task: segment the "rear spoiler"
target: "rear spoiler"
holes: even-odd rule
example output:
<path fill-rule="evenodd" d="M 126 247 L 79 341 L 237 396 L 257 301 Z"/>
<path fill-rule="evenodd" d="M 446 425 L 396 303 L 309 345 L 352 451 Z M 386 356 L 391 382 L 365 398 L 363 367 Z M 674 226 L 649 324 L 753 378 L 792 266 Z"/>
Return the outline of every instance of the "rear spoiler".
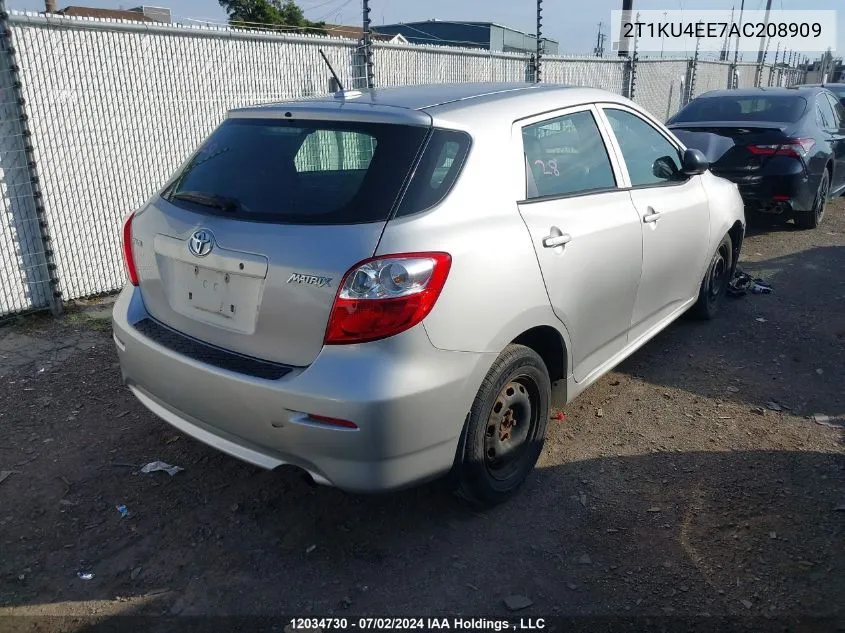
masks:
<path fill-rule="evenodd" d="M 666 125 L 670 130 L 679 129 L 695 130 L 696 129 L 720 129 L 731 128 L 744 129 L 756 131 L 777 130 L 783 132 L 790 128 L 792 124 L 772 121 L 709 121 L 705 122 L 677 122 Z"/>

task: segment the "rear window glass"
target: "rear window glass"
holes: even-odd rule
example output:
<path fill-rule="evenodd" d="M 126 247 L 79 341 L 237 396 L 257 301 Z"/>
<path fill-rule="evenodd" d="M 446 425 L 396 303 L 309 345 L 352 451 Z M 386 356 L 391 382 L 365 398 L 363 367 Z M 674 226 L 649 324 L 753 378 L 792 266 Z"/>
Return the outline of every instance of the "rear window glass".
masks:
<path fill-rule="evenodd" d="M 808 103 L 802 96 L 726 96 L 703 97 L 692 101 L 674 117 L 671 122 L 747 121 L 797 122 L 802 116 Z"/>
<path fill-rule="evenodd" d="M 396 216 L 405 216 L 423 211 L 440 203 L 450 191 L 461 171 L 471 144 L 471 137 L 464 132 L 441 129 L 434 129 L 411 183 L 403 198 Z"/>
<path fill-rule="evenodd" d="M 206 141 L 163 194 L 170 202 L 197 210 L 258 220 L 297 224 L 344 224 L 383 221 L 388 218 L 426 136 L 428 128 L 375 123 L 241 119 L 227 119 Z"/>

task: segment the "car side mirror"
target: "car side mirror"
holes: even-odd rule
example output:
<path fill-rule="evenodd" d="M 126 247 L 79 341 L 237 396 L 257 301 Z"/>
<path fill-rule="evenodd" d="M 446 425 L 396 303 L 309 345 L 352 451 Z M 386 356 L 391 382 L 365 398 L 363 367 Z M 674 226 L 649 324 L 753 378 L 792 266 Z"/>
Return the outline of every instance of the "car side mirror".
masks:
<path fill-rule="evenodd" d="M 687 176 L 699 175 L 705 172 L 709 169 L 709 162 L 705 156 L 700 150 L 694 149 L 687 149 L 684 153 L 682 163 L 682 172 Z"/>

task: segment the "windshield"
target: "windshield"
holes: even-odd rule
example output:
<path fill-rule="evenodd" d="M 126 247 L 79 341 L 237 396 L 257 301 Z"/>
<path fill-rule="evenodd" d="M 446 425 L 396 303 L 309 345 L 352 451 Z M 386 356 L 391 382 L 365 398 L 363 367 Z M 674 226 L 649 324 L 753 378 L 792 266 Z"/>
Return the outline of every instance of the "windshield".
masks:
<path fill-rule="evenodd" d="M 672 123 L 689 122 L 734 121 L 768 121 L 790 123 L 797 122 L 803 114 L 807 104 L 806 100 L 799 95 L 777 96 L 768 95 L 752 96 L 741 96 L 725 95 L 699 98 L 690 103 L 672 118 Z"/>
<path fill-rule="evenodd" d="M 355 122 L 293 121 L 274 119 L 228 119 L 217 128 L 164 192 L 165 199 L 193 210 L 229 215 L 246 219 L 301 224 L 346 224 L 382 221 L 387 219 L 427 134 L 427 127 Z"/>

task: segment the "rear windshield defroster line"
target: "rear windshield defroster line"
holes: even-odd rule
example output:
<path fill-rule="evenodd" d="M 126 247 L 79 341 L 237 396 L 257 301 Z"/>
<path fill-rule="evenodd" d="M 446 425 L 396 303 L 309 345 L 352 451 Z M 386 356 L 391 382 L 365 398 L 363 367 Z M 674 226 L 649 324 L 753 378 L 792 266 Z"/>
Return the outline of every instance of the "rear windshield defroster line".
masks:
<path fill-rule="evenodd" d="M 386 221 L 411 170 L 429 131 L 428 127 L 377 123 L 263 119 L 227 119 L 209 137 L 162 194 L 171 203 L 196 211 L 251 220 L 288 224 L 351 224 Z"/>

